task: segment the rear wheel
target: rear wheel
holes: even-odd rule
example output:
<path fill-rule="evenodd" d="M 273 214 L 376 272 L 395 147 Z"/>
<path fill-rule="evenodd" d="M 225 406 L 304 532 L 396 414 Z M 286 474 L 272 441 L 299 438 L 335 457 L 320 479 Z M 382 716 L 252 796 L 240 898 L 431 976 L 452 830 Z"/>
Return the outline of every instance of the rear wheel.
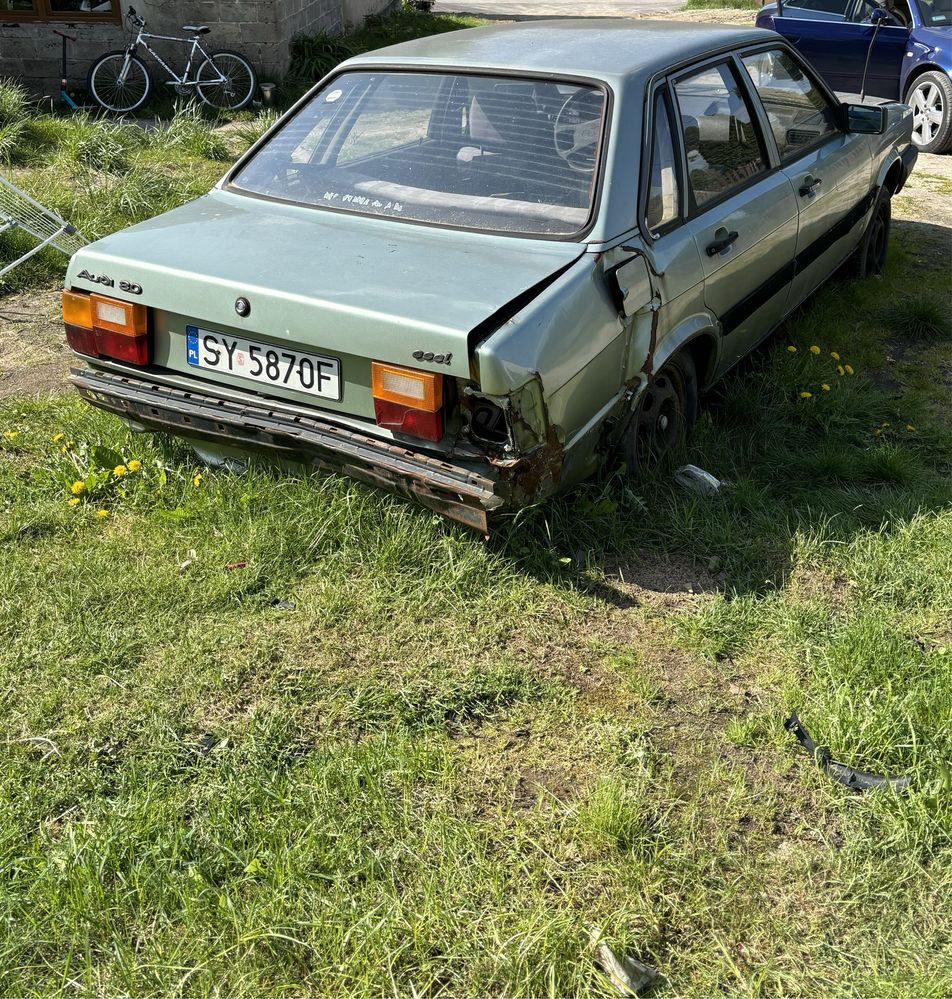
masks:
<path fill-rule="evenodd" d="M 87 80 L 87 89 L 95 101 L 106 110 L 118 113 L 129 113 L 139 108 L 146 102 L 151 90 L 151 79 L 148 69 L 142 60 L 126 51 L 117 51 L 105 54 L 91 66 Z"/>
<path fill-rule="evenodd" d="M 698 389 L 695 365 L 687 352 L 683 351 L 669 360 L 651 380 L 643 393 L 638 409 L 622 443 L 623 454 L 630 475 L 637 478 L 666 459 L 682 445 L 693 429 L 698 412 Z"/>
<path fill-rule="evenodd" d="M 239 110 L 251 102 L 257 85 L 256 75 L 252 66 L 240 53 L 228 50 L 221 50 L 212 53 L 199 67 L 196 78 L 198 93 L 204 102 L 219 110 Z"/>
<path fill-rule="evenodd" d="M 943 153 L 952 145 L 952 80 L 943 72 L 929 71 L 916 78 L 906 94 L 905 101 L 913 109 L 913 141 L 920 151 L 928 153 Z"/>

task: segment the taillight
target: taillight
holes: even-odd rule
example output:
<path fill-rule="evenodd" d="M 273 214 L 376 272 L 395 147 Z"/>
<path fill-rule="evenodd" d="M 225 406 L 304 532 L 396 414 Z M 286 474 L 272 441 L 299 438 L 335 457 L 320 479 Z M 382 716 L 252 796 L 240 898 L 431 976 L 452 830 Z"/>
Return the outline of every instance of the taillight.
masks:
<path fill-rule="evenodd" d="M 379 426 L 403 434 L 437 442 L 443 437 L 442 384 L 442 375 L 376 362 L 372 363 L 372 384 L 376 422 Z"/>
<path fill-rule="evenodd" d="M 130 303 L 100 295 L 63 290 L 63 315 L 68 343 L 75 351 L 92 356 L 107 357 L 142 366 L 149 363 L 148 311 L 144 305 Z"/>

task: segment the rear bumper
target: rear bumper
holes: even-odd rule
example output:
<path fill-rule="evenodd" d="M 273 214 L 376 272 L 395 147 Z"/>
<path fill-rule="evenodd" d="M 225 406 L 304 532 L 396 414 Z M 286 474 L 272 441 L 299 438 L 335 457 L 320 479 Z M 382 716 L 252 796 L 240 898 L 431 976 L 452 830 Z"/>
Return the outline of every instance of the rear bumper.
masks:
<path fill-rule="evenodd" d="M 505 505 L 505 484 L 482 473 L 348 430 L 316 417 L 305 417 L 267 408 L 267 404 L 251 404 L 162 385 L 153 380 L 88 369 L 72 369 L 70 380 L 87 402 L 154 430 L 316 465 L 408 497 L 444 515 L 486 533 L 489 513 Z"/>

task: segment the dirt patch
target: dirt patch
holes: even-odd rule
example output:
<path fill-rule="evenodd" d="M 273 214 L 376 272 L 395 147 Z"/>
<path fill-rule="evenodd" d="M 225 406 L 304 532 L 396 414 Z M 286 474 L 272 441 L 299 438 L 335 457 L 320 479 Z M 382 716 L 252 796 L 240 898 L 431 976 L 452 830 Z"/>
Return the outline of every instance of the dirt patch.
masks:
<path fill-rule="evenodd" d="M 641 552 L 633 556 L 613 557 L 606 560 L 601 568 L 605 576 L 605 584 L 598 589 L 599 596 L 619 606 L 632 605 L 658 605 L 672 607 L 692 604 L 691 598 L 697 594 L 719 591 L 724 586 L 723 574 L 715 573 L 687 559 L 658 560 L 657 555 Z"/>
<path fill-rule="evenodd" d="M 56 285 L 0 297 L 0 398 L 16 395 L 33 395 L 60 389 L 65 385 L 72 357 L 63 335 L 60 300 L 60 287 Z"/>

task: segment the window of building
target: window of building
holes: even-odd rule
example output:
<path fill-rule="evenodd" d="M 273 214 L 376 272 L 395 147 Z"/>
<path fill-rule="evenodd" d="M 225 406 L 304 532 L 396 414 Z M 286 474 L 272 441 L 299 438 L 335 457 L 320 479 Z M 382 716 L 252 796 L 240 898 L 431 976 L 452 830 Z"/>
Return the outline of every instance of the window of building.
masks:
<path fill-rule="evenodd" d="M 119 0 L 0 0 L 0 22 L 39 21 L 56 21 L 78 23 L 89 21 L 98 21 L 119 22 L 121 15 Z"/>

